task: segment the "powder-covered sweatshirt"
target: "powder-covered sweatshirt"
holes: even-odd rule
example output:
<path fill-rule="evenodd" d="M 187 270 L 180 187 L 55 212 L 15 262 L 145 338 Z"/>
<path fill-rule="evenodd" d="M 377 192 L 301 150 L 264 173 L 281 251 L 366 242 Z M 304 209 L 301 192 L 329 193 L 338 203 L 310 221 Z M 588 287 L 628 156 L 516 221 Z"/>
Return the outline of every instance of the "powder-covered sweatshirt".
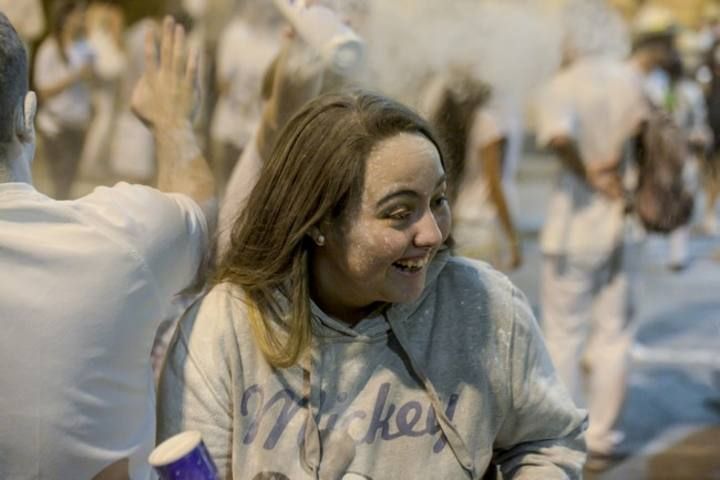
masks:
<path fill-rule="evenodd" d="M 587 415 L 576 408 L 555 374 L 535 319 L 523 295 L 502 275 L 485 265 L 440 252 L 429 266 L 427 284 L 421 297 L 413 303 L 392 305 L 361 321 L 353 328 L 328 316 L 313 304 L 314 345 L 309 360 L 287 369 L 274 369 L 265 360 L 252 335 L 241 290 L 225 283 L 217 286 L 181 319 L 159 387 L 159 441 L 184 430 L 199 430 L 224 479 L 284 478 L 263 476 L 275 471 L 291 479 L 369 478 L 374 480 L 407 478 L 450 479 L 481 478 L 492 460 L 499 464 L 505 479 L 580 479 L 585 455 L 583 437 Z"/>

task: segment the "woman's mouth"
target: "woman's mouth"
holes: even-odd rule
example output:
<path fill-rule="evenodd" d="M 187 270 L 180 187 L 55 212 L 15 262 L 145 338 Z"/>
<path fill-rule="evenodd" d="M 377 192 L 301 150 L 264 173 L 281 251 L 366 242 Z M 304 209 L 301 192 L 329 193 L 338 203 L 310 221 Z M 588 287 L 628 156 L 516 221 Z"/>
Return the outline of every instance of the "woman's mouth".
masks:
<path fill-rule="evenodd" d="M 429 251 L 425 256 L 398 260 L 392 264 L 395 268 L 404 273 L 409 274 L 417 273 L 426 267 L 430 260 L 431 256 Z"/>

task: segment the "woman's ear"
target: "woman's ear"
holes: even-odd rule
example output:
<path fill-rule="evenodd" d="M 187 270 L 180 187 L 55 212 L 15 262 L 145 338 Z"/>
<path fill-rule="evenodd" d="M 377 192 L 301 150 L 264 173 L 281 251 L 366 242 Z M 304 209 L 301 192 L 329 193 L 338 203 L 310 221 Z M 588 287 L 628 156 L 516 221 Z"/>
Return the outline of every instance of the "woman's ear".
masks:
<path fill-rule="evenodd" d="M 326 239 L 325 235 L 322 232 L 318 226 L 310 227 L 308 234 L 312 238 L 316 245 L 321 247 L 325 245 Z"/>
<path fill-rule="evenodd" d="M 16 134 L 22 143 L 34 143 L 35 137 L 34 121 L 37 108 L 37 98 L 35 92 L 29 91 L 25 96 L 22 102 L 19 102 L 16 108 L 15 116 L 16 120 Z"/>

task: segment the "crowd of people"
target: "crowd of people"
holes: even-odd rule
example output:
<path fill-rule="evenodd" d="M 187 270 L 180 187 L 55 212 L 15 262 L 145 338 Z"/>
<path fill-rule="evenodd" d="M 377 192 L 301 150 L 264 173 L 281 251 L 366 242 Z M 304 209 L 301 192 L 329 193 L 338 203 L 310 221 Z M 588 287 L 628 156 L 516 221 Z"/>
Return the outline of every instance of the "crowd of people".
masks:
<path fill-rule="evenodd" d="M 223 478 L 513 478 L 574 479 L 587 470 L 604 470 L 626 454 L 619 417 L 625 398 L 629 351 L 633 341 L 633 299 L 646 232 L 668 235 L 668 269 L 678 272 L 689 265 L 688 240 L 694 218 L 706 235 L 718 234 L 716 205 L 720 189 L 720 10 L 709 9 L 700 28 L 683 30 L 669 11 L 648 3 L 627 24 L 600 0 L 572 0 L 598 5 L 628 34 L 626 56 L 567 32 L 561 35 L 557 72 L 521 96 L 489 79 L 474 62 L 426 69 L 405 106 L 362 71 L 363 63 L 341 70 L 301 25 L 303 16 L 287 17 L 271 2 L 227 1 L 223 30 L 206 2 L 185 2 L 184 20 L 147 18 L 127 26 L 121 1 L 53 0 L 46 19 L 39 2 L 0 1 L 0 265 L 6 277 L 0 289 L 0 478 L 146 479 L 154 476 L 147 457 L 158 443 L 186 430 L 199 431 Z M 522 293 L 503 274 L 524 264 L 516 175 L 529 137 L 560 165 L 539 241 L 542 256 L 540 322 Z M 373 9 L 354 5 L 347 19 L 320 0 L 290 3 L 309 19 L 311 12 L 360 44 Z M 49 180 L 47 192 L 32 186 L 36 143 Z M 703 206 L 702 215 L 692 215 L 694 201 Z"/>

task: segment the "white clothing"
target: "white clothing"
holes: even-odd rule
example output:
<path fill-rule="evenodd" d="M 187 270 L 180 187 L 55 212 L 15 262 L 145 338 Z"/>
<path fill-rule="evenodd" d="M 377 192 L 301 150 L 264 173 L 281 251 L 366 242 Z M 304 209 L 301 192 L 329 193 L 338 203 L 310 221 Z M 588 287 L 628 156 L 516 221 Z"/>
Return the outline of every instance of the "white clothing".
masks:
<path fill-rule="evenodd" d="M 83 128 L 87 127 L 91 114 L 91 104 L 89 87 L 85 82 L 79 81 L 62 92 L 42 102 L 38 115 L 38 128 L 44 134 L 50 136 L 58 134 L 63 127 Z M 61 81 L 81 68 L 92 59 L 92 54 L 86 44 L 79 42 L 71 49 L 66 52 L 68 62 L 64 61 L 60 53 L 60 48 L 54 37 L 48 37 L 41 43 L 36 56 L 34 78 L 36 86 L 40 89 L 48 88 Z"/>
<path fill-rule="evenodd" d="M 255 28 L 242 19 L 237 17 L 224 30 L 219 41 L 217 62 L 218 78 L 222 81 L 230 83 L 226 94 L 219 97 L 212 120 L 211 133 L 213 140 L 232 144 L 239 148 L 243 148 L 249 140 L 253 129 L 260 119 L 262 106 L 260 96 L 263 74 L 277 51 L 278 43 L 269 33 Z"/>
<path fill-rule="evenodd" d="M 0 0 L 0 11 L 4 13 L 10 21 L 20 37 L 24 42 L 29 43 L 39 38 L 45 30 L 45 19 L 41 0 Z"/>
<path fill-rule="evenodd" d="M 115 174 L 140 181 L 148 181 L 154 175 L 156 167 L 155 160 L 154 140 L 150 131 L 130 110 L 130 101 L 133 89 L 144 71 L 144 41 L 147 30 L 157 26 L 153 20 L 146 19 L 135 23 L 125 32 L 125 50 L 127 58 L 127 66 L 122 80 L 117 119 L 110 147 L 110 167 Z"/>
<path fill-rule="evenodd" d="M 506 95 L 494 93 L 482 110 L 484 119 L 479 134 L 479 147 L 485 146 L 497 140 L 504 139 L 506 143 L 504 152 L 502 173 L 503 183 L 514 182 L 522 155 L 524 131 L 524 118 L 522 106 L 514 99 Z"/>
<path fill-rule="evenodd" d="M 486 177 L 483 172 L 480 156 L 480 150 L 503 136 L 498 120 L 488 109 L 482 108 L 475 113 L 467 141 L 465 168 L 455 204 L 453 206 L 453 237 L 456 243 L 456 249 L 459 254 L 487 261 L 497 266 L 502 263 L 503 251 L 503 240 L 497 219 L 497 211 L 489 196 L 489 190 Z"/>
<path fill-rule="evenodd" d="M 638 243 L 629 243 L 621 246 L 599 266 L 588 267 L 584 262 L 576 262 L 570 257 L 544 256 L 541 273 L 541 299 L 545 340 L 559 376 L 564 381 L 577 405 L 589 409 L 590 423 L 586 436 L 588 450 L 601 453 L 612 453 L 625 436 L 615 428 L 625 399 L 628 356 L 633 339 L 633 331 L 628 325 L 632 307 L 632 288 L 640 259 L 640 249 Z M 587 363 L 590 373 L 585 390 L 581 364 Z"/>
<path fill-rule="evenodd" d="M 89 479 L 114 461 L 128 456 L 130 479 L 148 479 L 152 472 L 146 460 L 155 442 L 155 400 L 150 358 L 153 336 L 173 297 L 193 280 L 207 248 L 207 223 L 200 208 L 187 196 L 164 194 L 152 188 L 121 183 L 112 188 L 101 187 L 77 201 L 54 201 L 25 183 L 0 183 L 0 270 L 5 273 L 0 288 L 0 317 L 4 331 L 0 339 L 0 453 L 0 478 L 7 480 L 36 478 Z"/>
<path fill-rule="evenodd" d="M 497 265 L 503 263 L 503 257 L 508 255 L 508 244 L 499 224 L 497 209 L 491 200 L 488 186 L 479 157 L 480 150 L 497 141 L 504 140 L 501 169 L 501 181 L 511 215 L 516 209 L 515 178 L 522 149 L 523 126 L 521 116 L 518 111 L 491 99 L 488 105 L 482 107 L 475 113 L 467 143 L 465 168 L 457 199 L 453 206 L 454 222 L 453 236 L 458 250 L 461 254 L 485 260 Z"/>
<path fill-rule="evenodd" d="M 670 233 L 669 240 L 668 265 L 671 267 L 676 267 L 681 268 L 687 265 L 690 258 L 689 250 L 690 230 L 689 225 L 684 225 L 677 228 Z"/>
<path fill-rule="evenodd" d="M 481 149 L 502 137 L 497 120 L 488 110 L 481 108 L 475 113 L 467 140 L 465 167 L 462 180 L 458 190 L 458 197 L 453 209 L 453 215 L 456 220 L 465 223 L 484 223 L 495 218 L 496 214 L 494 206 L 489 202 L 489 195 L 487 183 L 482 167 L 479 155 Z"/>
<path fill-rule="evenodd" d="M 632 220 L 625 218 L 623 200 L 611 200 L 596 192 L 574 174 L 564 168 L 551 199 L 540 241 L 544 259 L 541 283 L 541 300 L 545 337 L 553 362 L 577 403 L 585 404 L 581 362 L 586 352 L 591 362 L 587 385 L 590 422 L 587 437 L 588 450 L 601 453 L 611 453 L 618 448 L 623 435 L 614 429 L 624 400 L 627 356 L 632 340 L 630 304 L 633 266 L 630 262 L 639 258 Z M 575 141 L 583 164 L 606 163 L 623 158 L 628 142 L 649 110 L 644 95 L 642 77 L 630 64 L 603 58 L 589 58 L 578 62 L 558 74 L 543 90 L 537 106 L 537 137 L 542 146 L 549 144 L 553 138 L 565 136 Z"/>
<path fill-rule="evenodd" d="M 256 131 L 241 155 L 233 171 L 227 186 L 225 195 L 221 201 L 218 219 L 218 252 L 221 256 L 229 246 L 232 227 L 244 208 L 248 198 L 259 177 L 263 162 L 257 147 L 258 140 Z"/>
<path fill-rule="evenodd" d="M 112 139 L 116 124 L 117 116 L 116 101 L 120 84 L 120 77 L 127 64 L 126 56 L 114 40 L 110 33 L 97 26 L 89 35 L 88 42 L 93 50 L 96 59 L 93 68 L 98 77 L 92 88 L 93 119 L 88 129 L 81 161 L 81 169 L 100 176 L 109 169 L 109 159 Z"/>
<path fill-rule="evenodd" d="M 523 129 L 521 116 L 515 111 L 499 108 L 496 102 L 491 101 L 489 105 L 481 107 L 475 114 L 468 137 L 464 177 L 460 187 L 457 201 L 453 208 L 454 218 L 469 222 L 481 218 L 495 218 L 497 214 L 494 206 L 489 200 L 489 194 L 479 158 L 479 151 L 493 143 L 504 139 L 506 143 L 503 153 L 501 178 L 503 183 L 503 187 L 513 184 L 522 150 L 522 141 Z M 513 205 L 512 200 L 507 203 Z"/>
<path fill-rule="evenodd" d="M 99 79 L 106 81 L 111 80 L 117 80 L 121 75 L 127 64 L 127 60 L 125 54 L 117 44 L 111 33 L 98 26 L 89 32 L 88 41 L 96 56 L 93 68 Z"/>
<path fill-rule="evenodd" d="M 537 104 L 537 137 L 539 145 L 546 146 L 554 137 L 567 136 L 576 141 L 582 161 L 586 164 L 606 163 L 622 157 L 626 140 L 633 134 L 647 114 L 648 109 L 643 90 L 643 81 L 639 71 L 630 65 L 610 58 L 597 57 L 582 60 L 562 71 L 547 84 L 539 96 Z M 548 215 L 540 239 L 542 253 L 553 255 L 569 255 L 577 259 L 581 258 L 590 263 L 602 261 L 622 240 L 624 206 L 621 201 L 613 201 L 593 191 L 572 173 L 563 171 L 549 203 Z"/>

